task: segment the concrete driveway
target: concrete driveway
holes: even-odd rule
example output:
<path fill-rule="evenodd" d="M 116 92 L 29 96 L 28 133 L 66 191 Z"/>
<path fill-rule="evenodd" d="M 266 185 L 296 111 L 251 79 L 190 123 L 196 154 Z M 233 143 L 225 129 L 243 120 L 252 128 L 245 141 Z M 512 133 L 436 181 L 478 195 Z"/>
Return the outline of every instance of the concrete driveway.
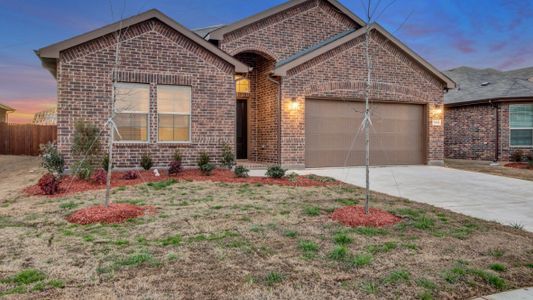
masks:
<path fill-rule="evenodd" d="M 396 166 L 392 167 L 374 167 L 370 169 L 371 179 L 371 189 L 375 191 L 433 205 L 467 215 L 508 225 L 517 223 L 523 225 L 526 230 L 533 231 L 533 182 L 486 174 L 432 166 Z M 365 186 L 364 168 L 358 167 L 350 167 L 348 168 L 332 168 L 308 169 L 297 172 L 303 174 L 314 174 L 333 177 L 338 180 L 359 186 Z"/>

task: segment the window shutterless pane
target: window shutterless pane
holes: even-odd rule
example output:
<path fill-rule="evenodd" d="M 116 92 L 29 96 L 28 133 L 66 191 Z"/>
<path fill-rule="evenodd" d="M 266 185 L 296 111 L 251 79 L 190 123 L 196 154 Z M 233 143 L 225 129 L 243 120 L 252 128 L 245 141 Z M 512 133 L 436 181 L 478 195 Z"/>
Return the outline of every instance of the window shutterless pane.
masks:
<path fill-rule="evenodd" d="M 510 105 L 509 109 L 510 113 L 510 128 L 533 128 L 533 104 L 513 104 L 515 105 Z"/>
<path fill-rule="evenodd" d="M 159 115 L 159 135 L 158 140 L 164 142 L 176 142 L 174 141 L 183 142 L 191 140 L 189 134 L 190 122 L 190 116 L 186 115 L 160 114 Z"/>
<path fill-rule="evenodd" d="M 529 146 L 533 145 L 533 129 L 511 129 L 511 146 Z"/>
<path fill-rule="evenodd" d="M 191 109 L 190 105 L 191 101 L 191 87 L 187 86 L 179 86 L 161 85 L 157 85 L 157 98 L 158 112 L 163 113 L 174 113 L 189 114 Z"/>
<path fill-rule="evenodd" d="M 148 113 L 149 109 L 149 85 L 145 84 L 123 83 L 115 83 L 115 112 L 139 112 Z"/>
<path fill-rule="evenodd" d="M 148 137 L 148 114 L 126 113 L 119 113 L 115 115 L 114 121 L 117 126 L 118 133 L 119 134 L 115 133 L 115 141 L 147 141 Z"/>

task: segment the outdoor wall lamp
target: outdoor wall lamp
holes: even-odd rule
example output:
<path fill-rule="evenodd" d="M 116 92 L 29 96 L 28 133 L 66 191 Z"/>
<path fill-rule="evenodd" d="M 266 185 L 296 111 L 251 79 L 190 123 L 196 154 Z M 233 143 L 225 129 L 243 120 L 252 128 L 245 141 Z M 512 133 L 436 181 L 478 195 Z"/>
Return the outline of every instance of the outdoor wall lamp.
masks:
<path fill-rule="evenodd" d="M 297 110 L 299 108 L 299 104 L 297 100 L 298 99 L 294 97 L 292 98 L 291 99 L 291 100 L 289 108 L 292 110 Z"/>
<path fill-rule="evenodd" d="M 430 113 L 433 127 L 434 126 L 439 126 L 442 124 L 442 120 L 443 110 L 441 106 L 437 105 L 433 105 L 430 111 Z"/>

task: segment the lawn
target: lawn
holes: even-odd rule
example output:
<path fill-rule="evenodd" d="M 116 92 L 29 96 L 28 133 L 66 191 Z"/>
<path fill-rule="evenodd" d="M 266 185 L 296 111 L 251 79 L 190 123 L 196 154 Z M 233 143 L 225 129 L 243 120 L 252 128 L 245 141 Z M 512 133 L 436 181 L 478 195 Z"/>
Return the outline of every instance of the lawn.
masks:
<path fill-rule="evenodd" d="M 445 160 L 446 167 L 454 168 L 457 169 L 477 172 L 519 179 L 533 181 L 533 170 L 512 168 L 503 166 L 504 163 L 500 163 L 500 165 L 494 166 L 489 165 L 489 163 L 476 161 L 456 160 L 448 159 L 450 160 Z"/>
<path fill-rule="evenodd" d="M 312 299 L 336 298 L 355 299 L 413 298 L 428 299 L 454 298 L 461 299 L 489 294 L 503 290 L 533 285 L 533 234 L 517 229 L 475 219 L 432 207 L 380 194 L 373 195 L 372 207 L 384 209 L 404 218 L 398 225 L 385 228 L 346 228 L 330 220 L 334 208 L 363 202 L 362 189 L 345 185 L 322 187 L 294 187 L 258 184 L 179 181 L 163 185 L 117 187 L 111 192 L 115 202 L 156 206 L 159 212 L 121 224 L 107 225 L 73 225 L 64 219 L 76 209 L 100 203 L 104 191 L 90 191 L 57 198 L 17 196 L 2 200 L 0 207 L 0 295 L 30 298 L 133 298 Z"/>

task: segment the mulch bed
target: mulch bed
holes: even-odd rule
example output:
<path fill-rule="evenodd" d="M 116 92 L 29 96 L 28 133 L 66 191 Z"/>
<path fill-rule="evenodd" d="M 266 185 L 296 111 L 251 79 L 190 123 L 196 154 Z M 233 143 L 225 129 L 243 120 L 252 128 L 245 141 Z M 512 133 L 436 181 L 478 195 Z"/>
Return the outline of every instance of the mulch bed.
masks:
<path fill-rule="evenodd" d="M 137 171 L 138 179 L 128 180 L 122 178 L 126 172 L 113 171 L 111 183 L 112 187 L 116 187 L 134 185 L 151 182 L 163 181 L 172 178 L 178 180 L 201 181 L 225 182 L 230 183 L 256 183 L 272 185 L 292 186 L 299 187 L 324 186 L 340 184 L 337 182 L 324 182 L 308 178 L 304 176 L 297 176 L 296 180 L 292 181 L 286 178 L 279 179 L 263 177 L 257 177 L 237 178 L 232 171 L 225 169 L 217 169 L 213 171 L 211 176 L 204 176 L 199 169 L 187 169 L 174 176 L 168 176 L 166 171 L 160 170 L 161 176 L 155 176 L 152 171 Z M 86 191 L 104 189 L 106 185 L 79 179 L 73 176 L 64 176 L 59 186 L 59 193 L 52 195 L 46 195 L 49 197 L 58 197 L 69 194 Z M 38 195 L 45 195 L 41 190 L 37 184 L 25 188 L 24 191 L 27 195 L 33 196 Z"/>
<path fill-rule="evenodd" d="M 365 214 L 364 207 L 358 206 L 347 206 L 335 210 L 332 215 L 332 219 L 344 225 L 351 227 L 357 227 L 361 226 L 370 227 L 381 227 L 395 224 L 401 221 L 401 218 L 383 210 L 374 208 L 369 208 L 369 215 Z"/>
<path fill-rule="evenodd" d="M 145 215 L 147 213 L 155 213 L 156 211 L 155 207 L 149 206 L 139 206 L 128 204 L 119 203 L 117 204 L 110 204 L 106 207 L 102 205 L 93 206 L 78 210 L 70 215 L 66 219 L 68 222 L 82 225 L 98 223 L 104 223 L 108 224 L 117 223 L 121 223 L 127 220 Z"/>
<path fill-rule="evenodd" d="M 531 166 L 527 163 L 524 163 L 515 162 L 511 163 L 508 163 L 503 166 L 513 168 L 520 169 L 528 169 L 533 170 L 533 166 Z"/>

